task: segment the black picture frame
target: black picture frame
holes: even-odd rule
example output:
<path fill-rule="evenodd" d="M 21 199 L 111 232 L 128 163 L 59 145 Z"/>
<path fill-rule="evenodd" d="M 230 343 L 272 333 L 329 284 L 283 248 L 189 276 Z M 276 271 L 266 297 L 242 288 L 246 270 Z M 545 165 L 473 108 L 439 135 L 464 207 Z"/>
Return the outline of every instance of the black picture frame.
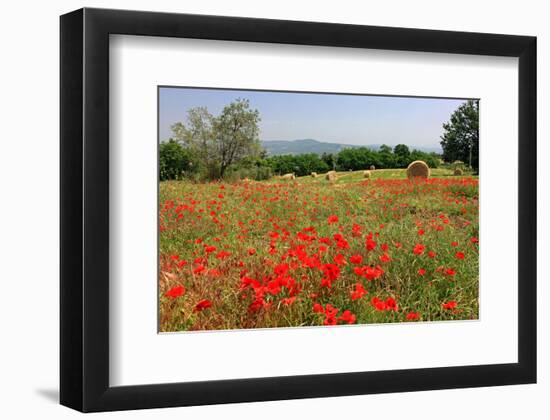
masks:
<path fill-rule="evenodd" d="M 61 90 L 60 149 L 61 188 L 60 365 L 60 404 L 85 412 L 273 400 L 534 383 L 536 379 L 536 37 L 290 21 L 97 9 L 84 8 L 61 16 L 60 47 Z M 112 34 L 290 44 L 515 57 L 519 57 L 518 141 L 519 145 L 518 363 L 278 377 L 113 387 L 109 386 L 109 38 Z"/>

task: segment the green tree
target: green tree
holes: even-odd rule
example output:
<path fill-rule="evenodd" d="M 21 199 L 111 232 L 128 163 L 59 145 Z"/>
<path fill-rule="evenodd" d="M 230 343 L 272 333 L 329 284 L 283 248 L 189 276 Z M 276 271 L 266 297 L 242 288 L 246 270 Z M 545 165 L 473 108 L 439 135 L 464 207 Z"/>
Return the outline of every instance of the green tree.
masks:
<path fill-rule="evenodd" d="M 380 162 L 379 168 L 396 168 L 396 160 L 391 147 L 384 144 L 379 147 L 378 155 Z"/>
<path fill-rule="evenodd" d="M 205 107 L 196 107 L 188 110 L 185 122 L 178 122 L 171 126 L 173 134 L 173 138 L 178 142 L 185 146 L 196 158 L 197 171 L 203 172 L 212 175 L 217 173 L 218 162 L 214 153 L 215 147 L 215 139 L 213 126 L 214 118 Z"/>
<path fill-rule="evenodd" d="M 409 161 L 406 166 L 412 161 L 421 160 L 427 163 L 430 168 L 437 168 L 439 165 L 439 156 L 435 153 L 428 153 L 420 151 L 415 149 L 410 154 Z"/>
<path fill-rule="evenodd" d="M 463 104 L 452 114 L 449 122 L 443 124 L 444 133 L 441 137 L 441 145 L 443 149 L 443 159 L 448 162 L 452 162 L 459 160 L 467 163 L 476 170 L 478 170 L 479 164 L 479 100 L 469 100 Z"/>
<path fill-rule="evenodd" d="M 219 160 L 219 172 L 221 179 L 229 166 L 242 160 L 247 157 L 259 157 L 261 150 L 259 138 L 259 128 L 260 116 L 258 111 L 250 108 L 249 100 L 243 99 L 238 99 L 225 107 L 219 117 L 215 118 L 213 124 L 216 146 L 214 150 L 216 158 Z"/>
<path fill-rule="evenodd" d="M 259 112 L 250 108 L 249 100 L 238 99 L 224 107 L 220 115 L 214 118 L 205 107 L 192 108 L 188 111 L 185 122 L 178 122 L 171 127 L 176 141 L 182 143 L 196 157 L 198 165 L 204 171 L 207 178 L 223 178 L 226 171 L 232 164 L 237 164 L 246 158 L 255 158 L 260 156 L 261 152 L 259 137 L 259 125 L 260 119 Z"/>
<path fill-rule="evenodd" d="M 331 170 L 337 169 L 336 168 L 336 158 L 334 154 L 332 153 L 323 152 L 321 158 Z"/>
<path fill-rule="evenodd" d="M 170 141 L 160 143 L 159 150 L 159 175 L 161 180 L 178 179 L 187 173 L 188 174 L 193 171 L 192 159 L 189 150 L 185 149 L 177 142 L 173 139 L 168 140 Z"/>
<path fill-rule="evenodd" d="M 267 161 L 274 173 L 281 175 L 288 173 L 293 173 L 297 176 L 303 176 L 308 175 L 312 172 L 325 172 L 332 169 L 332 167 L 327 165 L 327 163 L 316 154 L 312 153 L 306 153 L 308 154 L 290 155 L 282 155 L 272 156 L 267 159 Z"/>
<path fill-rule="evenodd" d="M 394 147 L 393 152 L 395 159 L 396 164 L 397 166 L 402 168 L 408 166 L 411 161 L 410 156 L 411 154 L 409 149 L 407 145 L 401 144 L 399 144 Z"/>
<path fill-rule="evenodd" d="M 355 170 L 368 169 L 372 164 L 380 168 L 380 161 L 378 153 L 367 147 L 361 147 L 357 148 L 348 148 L 343 150 L 338 153 L 337 158 L 338 168 L 342 170 Z"/>

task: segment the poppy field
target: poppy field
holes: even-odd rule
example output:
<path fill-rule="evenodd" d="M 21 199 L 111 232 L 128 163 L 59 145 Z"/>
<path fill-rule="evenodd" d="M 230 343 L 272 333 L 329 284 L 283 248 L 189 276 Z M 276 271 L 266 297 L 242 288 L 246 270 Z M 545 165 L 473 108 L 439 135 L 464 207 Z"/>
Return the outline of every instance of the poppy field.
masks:
<path fill-rule="evenodd" d="M 303 177 L 288 181 L 283 180 L 195 183 L 188 181 L 162 181 L 159 190 L 159 331 L 164 332 L 207 330 L 314 326 L 479 319 L 478 179 L 474 177 L 451 176 L 435 173 L 431 179 L 407 180 L 402 171 L 388 172 L 363 180 L 359 173 L 342 174 L 338 182 L 330 183 L 321 178 Z"/>

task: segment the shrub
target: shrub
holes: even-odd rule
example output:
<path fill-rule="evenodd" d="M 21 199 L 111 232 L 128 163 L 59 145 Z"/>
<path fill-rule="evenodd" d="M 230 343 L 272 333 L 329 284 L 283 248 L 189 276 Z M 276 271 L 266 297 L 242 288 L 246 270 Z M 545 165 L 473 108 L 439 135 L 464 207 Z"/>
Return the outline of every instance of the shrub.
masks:
<path fill-rule="evenodd" d="M 232 182 L 247 179 L 258 181 L 266 180 L 271 178 L 273 174 L 272 173 L 271 167 L 263 165 L 250 165 L 246 166 L 239 165 L 230 168 L 224 175 L 224 179 Z"/>
<path fill-rule="evenodd" d="M 193 166 L 191 159 L 191 153 L 177 142 L 171 139 L 169 141 L 160 143 L 159 148 L 159 172 L 160 180 L 168 180 L 181 179 L 185 176 L 189 176 L 193 174 L 197 168 Z"/>

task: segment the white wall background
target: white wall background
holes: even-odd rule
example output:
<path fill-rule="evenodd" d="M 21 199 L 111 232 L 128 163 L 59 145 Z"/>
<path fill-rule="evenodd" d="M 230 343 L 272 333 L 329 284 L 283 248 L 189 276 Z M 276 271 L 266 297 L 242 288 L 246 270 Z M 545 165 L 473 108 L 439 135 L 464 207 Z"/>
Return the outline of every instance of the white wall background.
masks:
<path fill-rule="evenodd" d="M 102 414 L 93 418 L 169 419 L 181 417 L 267 419 L 290 415 L 295 418 L 345 418 L 388 417 L 413 419 L 516 418 L 536 415 L 539 419 L 550 413 L 550 366 L 543 354 L 549 350 L 550 330 L 545 326 L 550 319 L 550 306 L 544 304 L 550 288 L 545 280 L 550 275 L 550 264 L 543 259 L 550 251 L 545 235 L 550 233 L 550 223 L 542 215 L 550 211 L 549 173 L 544 169 L 542 158 L 550 153 L 550 147 L 545 140 L 550 134 L 550 128 L 543 116 L 548 114 L 550 106 L 550 30 L 545 2 L 532 0 L 516 1 L 486 1 L 464 0 L 445 4 L 441 1 L 409 0 L 378 2 L 277 0 L 269 2 L 238 0 L 208 0 L 180 2 L 135 0 L 38 2 L 21 0 L 4 4 L 0 18 L 0 116 L 0 183 L 2 192 L 0 206 L 0 342 L 0 415 L 8 419 L 30 418 L 57 419 L 76 418 L 78 413 L 58 405 L 58 240 L 59 90 L 58 15 L 85 6 L 319 21 L 532 35 L 538 36 L 539 132 L 539 383 L 535 385 L 365 396 L 156 410 Z"/>

